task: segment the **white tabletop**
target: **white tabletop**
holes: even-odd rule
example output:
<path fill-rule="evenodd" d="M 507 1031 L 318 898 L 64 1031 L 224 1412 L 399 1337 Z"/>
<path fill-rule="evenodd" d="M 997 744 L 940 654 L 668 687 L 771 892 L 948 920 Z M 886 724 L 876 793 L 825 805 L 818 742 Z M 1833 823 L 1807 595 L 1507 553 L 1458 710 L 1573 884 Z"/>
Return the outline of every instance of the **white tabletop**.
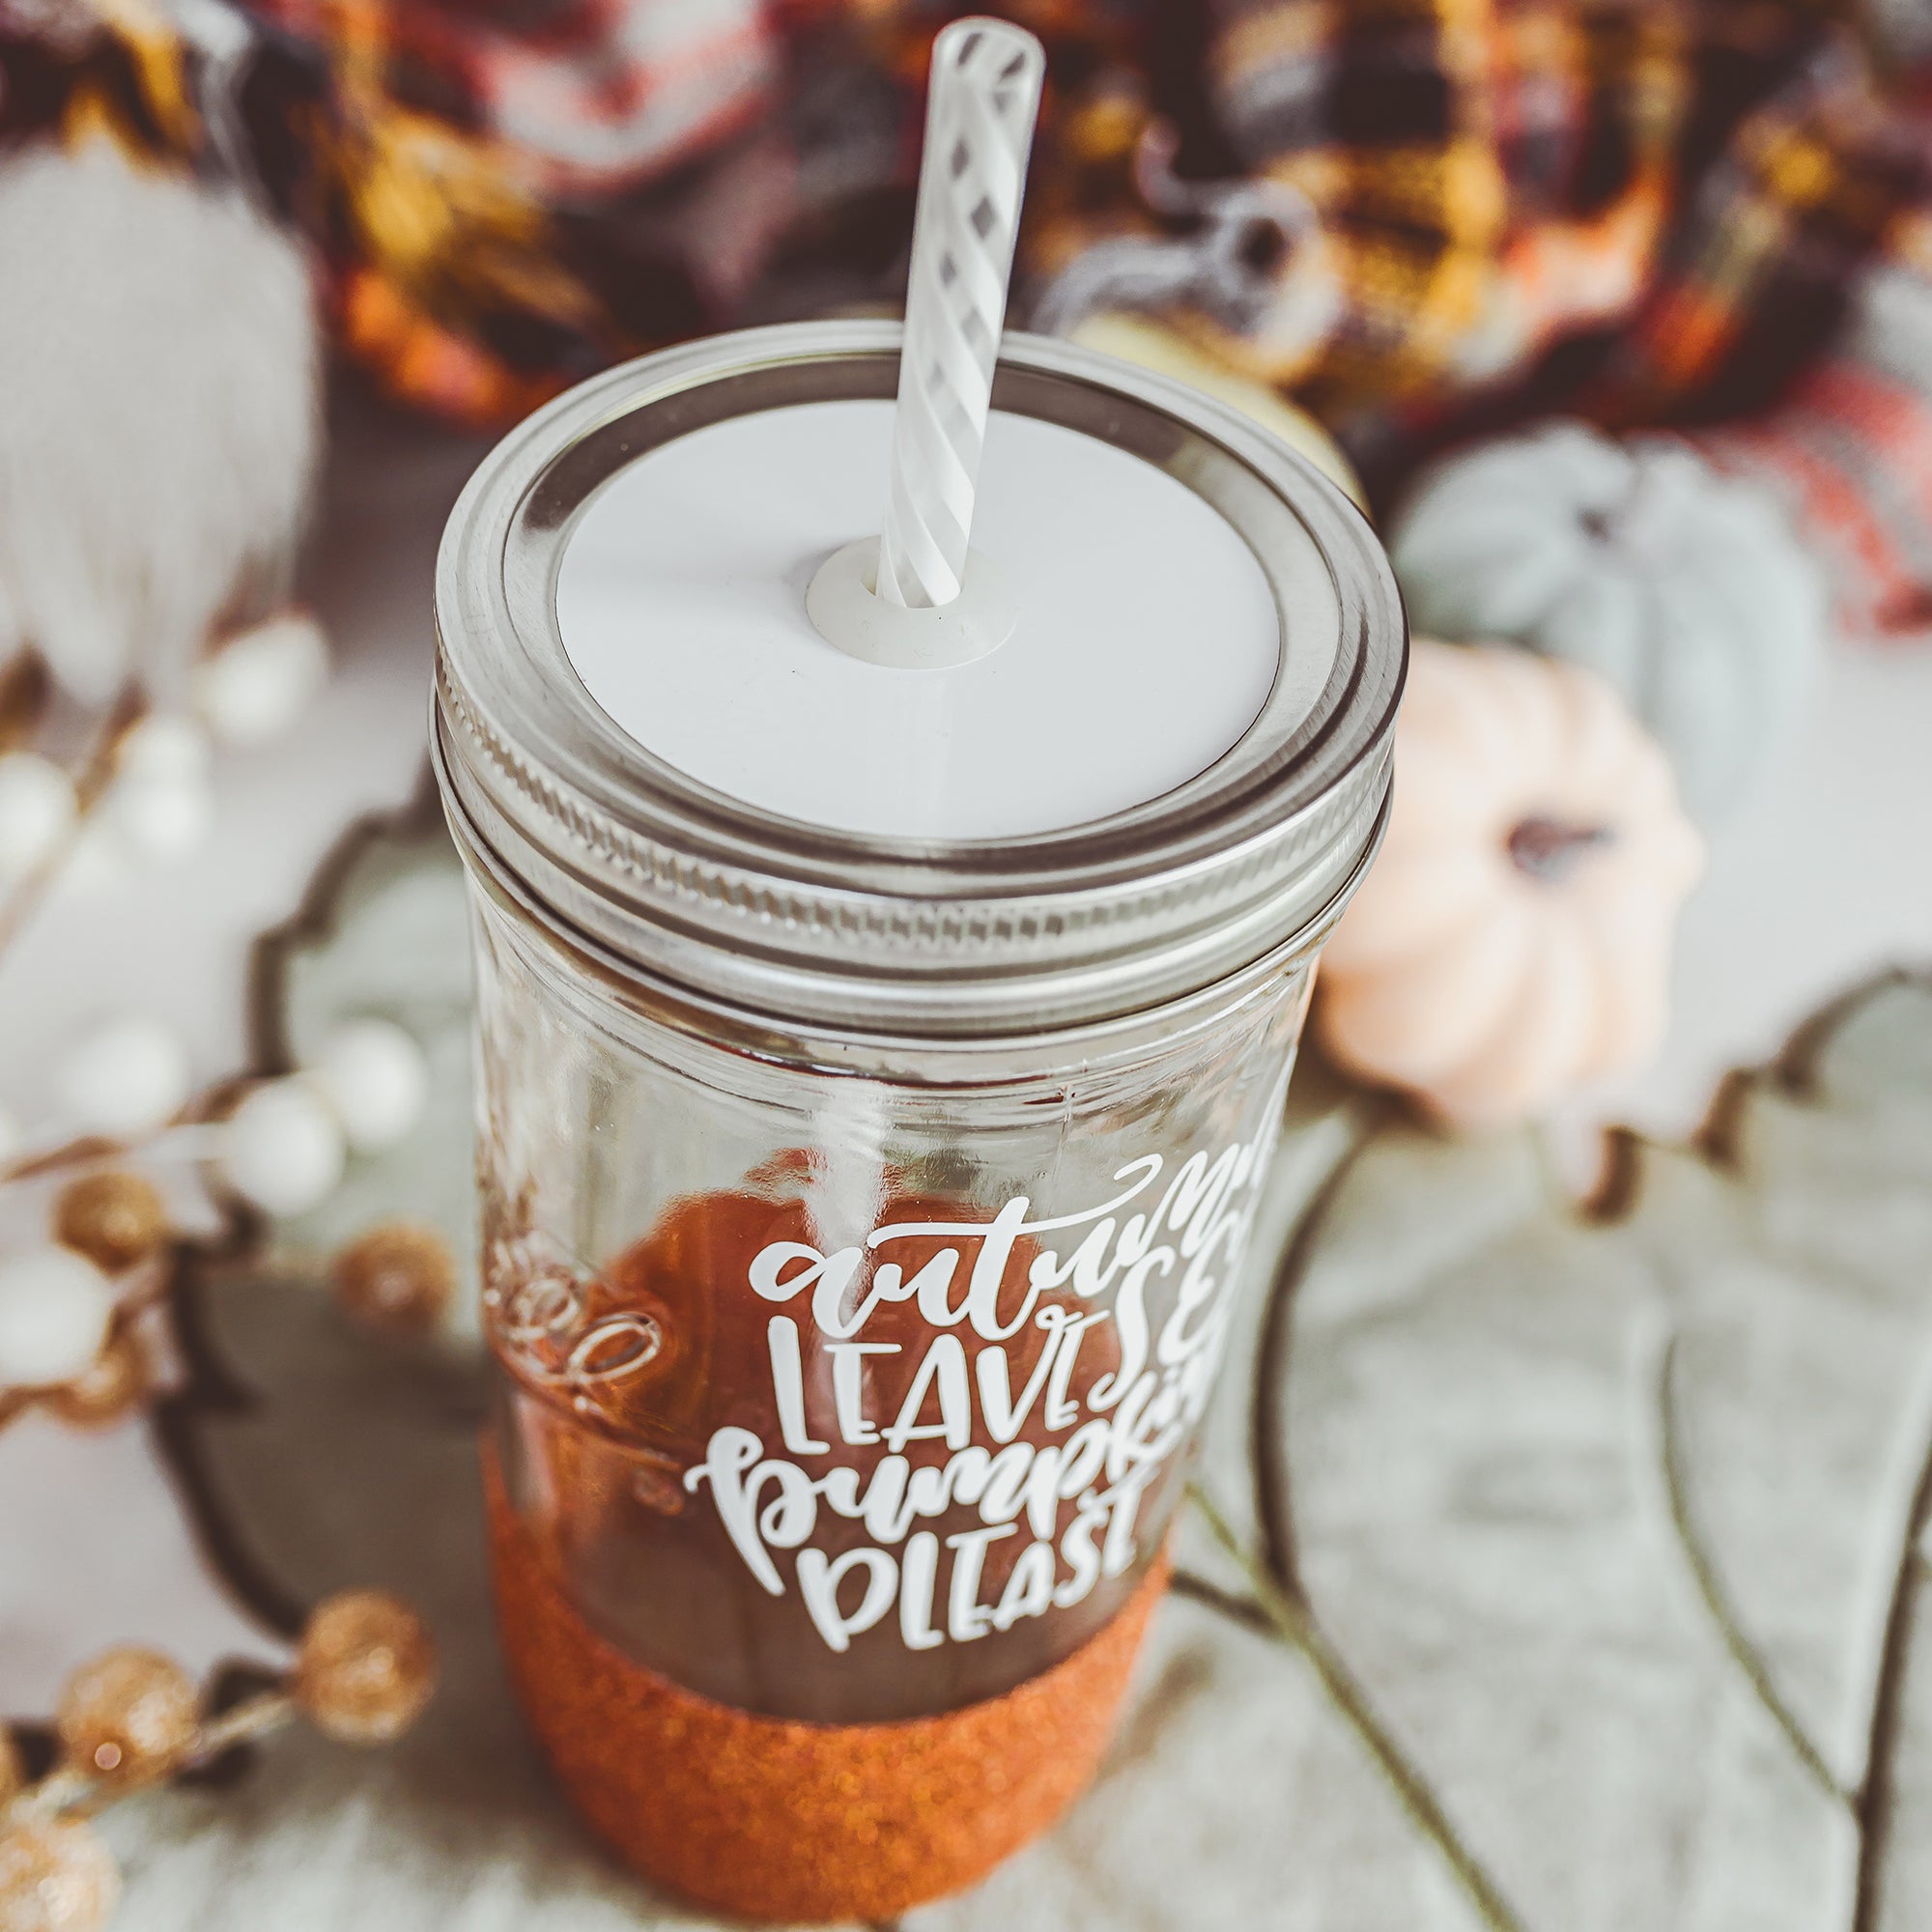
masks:
<path fill-rule="evenodd" d="M 295 909 L 314 867 L 352 818 L 409 799 L 420 781 L 431 651 L 430 578 L 440 525 L 481 446 L 355 409 L 342 412 L 308 582 L 333 639 L 338 674 L 291 740 L 222 761 L 219 827 L 207 846 L 182 867 L 131 875 L 109 890 L 60 895 L 0 966 L 0 1099 L 30 1122 L 43 1102 L 50 1057 L 75 1026 L 108 1009 L 162 1014 L 185 1033 L 202 1079 L 240 1067 L 246 1059 L 244 986 L 250 940 Z M 1710 869 L 1683 923 L 1672 1033 L 1654 1066 L 1572 1109 L 1569 1125 L 1615 1119 L 1662 1135 L 1694 1126 L 1724 1069 L 1773 1053 L 1798 1020 L 1859 979 L 1886 966 L 1932 960 L 1932 647 L 1839 650 L 1800 732 L 1713 845 Z M 0 1716 L 45 1714 L 70 1665 L 110 1642 L 151 1642 L 199 1670 L 218 1657 L 271 1648 L 213 1590 L 139 1424 L 89 1437 L 31 1418 L 0 1435 Z"/>

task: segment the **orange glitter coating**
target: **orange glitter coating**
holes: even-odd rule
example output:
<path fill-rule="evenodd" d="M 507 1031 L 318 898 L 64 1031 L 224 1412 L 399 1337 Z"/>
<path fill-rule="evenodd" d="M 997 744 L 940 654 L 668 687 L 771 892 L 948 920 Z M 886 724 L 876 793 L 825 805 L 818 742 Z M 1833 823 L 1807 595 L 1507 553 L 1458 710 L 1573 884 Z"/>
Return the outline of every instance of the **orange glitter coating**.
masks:
<path fill-rule="evenodd" d="M 696 1695 L 630 1661 L 584 1622 L 557 1582 L 536 1539 L 511 1506 L 487 1450 L 485 1467 L 497 1616 L 515 1692 L 562 1786 L 593 1828 L 636 1869 L 692 1900 L 753 1919 L 787 1922 L 887 1918 L 972 1884 L 1052 1824 L 1091 1780 L 1104 1749 L 1151 1610 L 1165 1589 L 1168 1566 L 1158 1562 L 1108 1625 L 1069 1658 L 1003 1695 L 930 1719 L 834 1726 L 747 1714 Z"/>

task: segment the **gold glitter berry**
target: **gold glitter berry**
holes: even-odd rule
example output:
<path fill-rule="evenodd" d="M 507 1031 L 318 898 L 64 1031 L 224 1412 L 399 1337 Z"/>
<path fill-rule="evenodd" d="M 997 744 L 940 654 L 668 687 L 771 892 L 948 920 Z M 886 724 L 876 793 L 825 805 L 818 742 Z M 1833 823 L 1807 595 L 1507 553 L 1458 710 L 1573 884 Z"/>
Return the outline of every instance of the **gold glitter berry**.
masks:
<path fill-rule="evenodd" d="M 120 1895 L 120 1879 L 111 1853 L 89 1826 L 73 1818 L 34 1818 L 0 1827 L 0 1926 L 7 1932 L 97 1932 L 107 1923 Z"/>
<path fill-rule="evenodd" d="M 198 1697 L 192 1682 L 174 1661 L 150 1650 L 129 1647 L 113 1650 L 78 1669 L 65 1687 L 55 1719 L 67 1763 L 118 1784 L 130 1785 L 163 1776 L 177 1765 L 192 1746 L 199 1728 Z"/>
<path fill-rule="evenodd" d="M 150 1369 L 146 1350 L 132 1330 L 117 1326 L 94 1361 L 81 1375 L 48 1392 L 43 1406 L 68 1426 L 81 1428 L 105 1428 L 120 1422 L 141 1406 L 150 1391 Z"/>
<path fill-rule="evenodd" d="M 81 1253 L 109 1274 L 121 1272 L 153 1256 L 166 1242 L 171 1225 L 163 1199 L 152 1181 L 139 1174 L 123 1171 L 107 1171 L 87 1175 L 69 1183 L 56 1199 L 52 1233 L 59 1243 Z"/>
<path fill-rule="evenodd" d="M 327 1600 L 311 1616 L 300 1642 L 293 1687 L 298 1705 L 325 1735 L 350 1744 L 372 1745 L 390 1742 L 413 1724 L 435 1690 L 437 1669 L 434 1640 L 416 1613 L 396 1598 L 377 1591 L 351 1591 Z"/>
<path fill-rule="evenodd" d="M 433 1229 L 398 1220 L 375 1226 L 341 1250 L 334 1259 L 332 1276 L 337 1294 L 349 1312 L 371 1328 L 399 1335 L 428 1332 L 440 1323 L 453 1299 L 456 1286 L 455 1264 L 446 1241 Z"/>

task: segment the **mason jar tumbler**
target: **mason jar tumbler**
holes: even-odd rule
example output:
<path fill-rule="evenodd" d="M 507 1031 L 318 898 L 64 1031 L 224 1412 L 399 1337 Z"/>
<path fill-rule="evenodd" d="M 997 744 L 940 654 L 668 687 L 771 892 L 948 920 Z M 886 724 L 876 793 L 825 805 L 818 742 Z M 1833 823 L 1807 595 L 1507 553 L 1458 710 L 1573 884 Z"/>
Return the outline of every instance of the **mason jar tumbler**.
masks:
<path fill-rule="evenodd" d="M 1166 1544 L 1218 1365 L 1321 944 L 1372 856 L 1387 806 L 1390 731 L 1405 661 L 1400 604 L 1374 537 L 1332 485 L 1241 415 L 1156 377 L 1057 342 L 1008 338 L 976 532 L 1019 614 L 1010 639 L 976 662 L 919 671 L 856 663 L 813 632 L 801 594 L 815 558 L 861 532 L 898 358 L 892 327 L 829 323 L 720 338 L 612 370 L 540 412 L 486 461 L 452 516 L 439 569 L 435 762 L 473 891 L 484 1321 L 497 1377 L 484 1465 L 499 1620 L 514 1689 L 562 1785 L 598 1833 L 643 1872 L 698 1901 L 767 1919 L 879 1918 L 965 1884 L 1049 1825 L 1093 1776 L 1165 1574 Z"/>

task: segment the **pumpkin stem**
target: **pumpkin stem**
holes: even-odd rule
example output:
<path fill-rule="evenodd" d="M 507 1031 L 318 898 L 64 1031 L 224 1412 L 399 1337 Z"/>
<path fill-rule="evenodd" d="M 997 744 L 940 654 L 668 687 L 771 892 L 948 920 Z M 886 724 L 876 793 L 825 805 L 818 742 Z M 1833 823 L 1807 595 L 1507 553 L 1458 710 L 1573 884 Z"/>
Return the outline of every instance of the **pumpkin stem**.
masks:
<path fill-rule="evenodd" d="M 1618 499 L 1607 506 L 1585 508 L 1577 517 L 1581 528 L 1593 542 L 1617 548 L 1634 563 L 1661 562 L 1677 554 L 1683 538 L 1680 523 L 1681 492 L 1671 487 L 1671 477 L 1659 464 L 1639 458 L 1634 462 L 1627 482 Z"/>
<path fill-rule="evenodd" d="M 1509 855 L 1518 867 L 1539 883 L 1553 885 L 1564 883 L 1586 853 L 1611 843 L 1615 835 L 1609 827 L 1574 825 L 1550 818 L 1537 816 L 1522 820 L 1512 830 L 1506 842 Z"/>

